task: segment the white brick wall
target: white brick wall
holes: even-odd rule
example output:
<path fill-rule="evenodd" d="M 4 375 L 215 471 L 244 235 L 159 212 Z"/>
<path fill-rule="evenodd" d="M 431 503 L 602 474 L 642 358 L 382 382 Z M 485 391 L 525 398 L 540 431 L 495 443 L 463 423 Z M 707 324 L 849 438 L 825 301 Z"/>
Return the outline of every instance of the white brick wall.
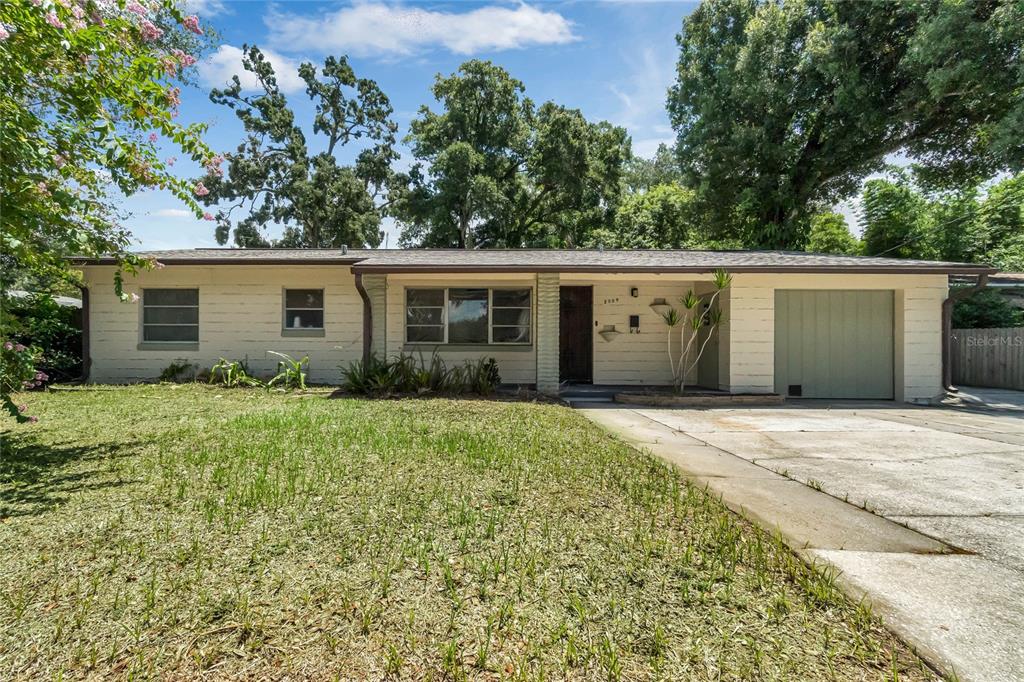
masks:
<path fill-rule="evenodd" d="M 538 391 L 549 394 L 557 394 L 559 383 L 559 331 L 560 281 L 558 273 L 541 273 L 536 276 L 537 325 L 536 342 L 537 346 L 536 357 L 536 386 Z"/>

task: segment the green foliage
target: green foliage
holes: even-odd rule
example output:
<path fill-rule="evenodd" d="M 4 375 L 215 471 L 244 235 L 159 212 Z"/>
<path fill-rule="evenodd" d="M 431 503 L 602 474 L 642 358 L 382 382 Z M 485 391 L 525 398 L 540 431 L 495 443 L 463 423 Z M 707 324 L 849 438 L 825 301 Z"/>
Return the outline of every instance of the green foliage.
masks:
<path fill-rule="evenodd" d="M 850 231 L 843 215 L 837 213 L 827 212 L 816 214 L 811 218 L 809 238 L 805 250 L 814 253 L 820 253 L 854 255 L 859 254 L 862 248 L 860 242 Z"/>
<path fill-rule="evenodd" d="M 186 360 L 175 360 L 162 370 L 157 378 L 159 382 L 177 383 L 194 379 L 198 368 L 197 365 Z M 221 372 L 221 378 L 229 372 L 225 366 L 226 362 L 222 357 L 220 361 L 215 367 Z M 211 369 L 211 378 L 213 373 Z M 222 383 L 228 383 L 222 380 Z M 212 379 L 209 383 L 213 383 Z"/>
<path fill-rule="evenodd" d="M 82 369 L 81 361 L 82 337 L 80 326 L 81 309 L 59 305 L 50 293 L 32 293 L 24 297 L 5 296 L 0 305 L 0 328 L 4 329 L 8 340 L 41 349 L 41 353 L 36 360 L 38 369 L 49 375 L 53 381 L 67 381 L 80 378 Z"/>
<path fill-rule="evenodd" d="M 872 180 L 866 183 L 863 198 L 864 247 L 867 254 L 912 258 L 935 258 L 951 261 L 988 263 L 1007 271 L 1024 270 L 1024 175 L 1007 178 L 987 188 L 969 188 L 951 192 L 927 194 L 905 174 L 897 174 L 891 178 Z"/>
<path fill-rule="evenodd" d="M 355 361 L 341 369 L 343 390 L 358 395 L 414 395 L 431 394 L 452 395 L 467 394 L 490 395 L 500 385 L 501 379 L 496 361 L 492 358 L 482 358 L 467 361 L 459 366 L 447 367 L 440 355 L 435 352 L 427 363 L 423 358 L 403 353 L 389 360 L 382 359 L 375 353 L 370 355 L 367 361 Z"/>
<path fill-rule="evenodd" d="M 928 239 L 927 200 L 905 182 L 877 179 L 866 182 L 863 194 L 862 216 L 864 251 L 866 255 L 900 258 L 930 259 L 938 256 L 935 242 Z"/>
<path fill-rule="evenodd" d="M 968 297 L 957 301 L 954 305 L 952 312 L 952 327 L 956 329 L 985 328 L 999 328 L 1020 327 L 1024 326 L 1024 312 L 1010 304 L 1004 296 L 994 289 L 984 289 Z"/>
<path fill-rule="evenodd" d="M 616 211 L 614 229 L 595 230 L 589 237 L 589 246 L 603 246 L 609 248 L 634 249 L 669 248 L 692 248 L 700 239 L 702 224 L 695 208 L 693 191 L 678 185 L 657 185 L 642 193 L 632 194 L 626 197 Z"/>
<path fill-rule="evenodd" d="M 40 349 L 29 347 L 7 340 L 0 347 L 0 398 L 4 410 L 18 422 L 35 422 L 38 418 L 26 414 L 27 405 L 15 403 L 12 397 L 14 393 L 40 387 L 49 377 L 43 372 L 37 371 L 35 367 L 41 353 Z"/>
<path fill-rule="evenodd" d="M 283 236 L 272 244 L 283 247 L 336 248 L 346 244 L 354 247 L 377 246 L 381 240 L 381 209 L 376 203 L 390 176 L 390 163 L 399 157 L 393 149 L 397 127 L 390 119 L 393 110 L 388 99 L 373 80 L 357 78 L 346 57 L 327 57 L 319 75 L 312 63 L 303 63 L 298 70 L 314 109 L 313 132 L 323 137 L 323 151 L 311 155 L 304 133 L 279 86 L 272 67 L 257 46 L 243 46 L 243 68 L 254 75 L 262 92 L 255 95 L 244 94 L 237 74 L 231 86 L 211 91 L 211 101 L 232 108 L 248 135 L 235 152 L 224 155 L 229 165 L 226 176 L 217 164 L 209 165 L 201 183 L 210 191 L 201 200 L 209 206 L 222 206 L 216 215 L 216 239 L 223 245 L 233 235 L 235 245 L 246 247 L 271 246 L 264 230 L 268 224 L 285 224 Z M 353 166 L 339 165 L 334 153 L 356 140 L 373 143 L 360 152 Z M 239 211 L 245 216 L 235 220 L 234 212 Z"/>
<path fill-rule="evenodd" d="M 680 184 L 683 179 L 674 148 L 663 143 L 658 146 L 653 158 L 632 157 L 625 163 L 623 173 L 623 181 L 628 193 L 641 193 L 649 191 L 659 186 Z"/>
<path fill-rule="evenodd" d="M 263 382 L 250 375 L 246 361 L 231 361 L 221 358 L 209 371 L 208 383 L 222 385 L 227 388 L 252 387 L 260 387 L 264 386 Z"/>
<path fill-rule="evenodd" d="M 587 121 L 580 112 L 548 102 L 537 108 L 524 94 L 523 84 L 489 61 L 472 60 L 462 64 L 458 72 L 447 77 L 438 76 L 431 91 L 442 107 L 441 114 L 422 106 L 407 138 L 417 162 L 401 179 L 402 191 L 396 189 L 393 211 L 403 229 L 401 240 L 407 246 L 475 247 L 571 246 L 584 243 L 590 230 L 610 226 L 619 197 L 623 164 L 630 154 L 628 137 L 622 128 Z"/>
<path fill-rule="evenodd" d="M 180 74 L 195 61 L 191 53 L 203 45 L 183 23 L 186 19 L 173 0 L 164 0 L 141 10 L 144 18 L 116 3 L 63 3 L 11 0 L 0 4 L 0 22 L 9 36 L 0 41 L 0 71 L 3 75 L 3 96 L 0 100 L 0 170 L 3 204 L 0 243 L 6 275 L 16 270 L 54 279 L 76 280 L 65 259 L 68 255 L 112 255 L 131 271 L 144 264 L 126 251 L 130 235 L 119 223 L 114 200 L 156 186 L 170 191 L 200 215 L 191 184 L 172 175 L 147 135 L 161 136 L 201 163 L 212 155 L 201 139 L 202 125 L 184 126 L 175 122 Z"/>
<path fill-rule="evenodd" d="M 203 125 L 184 126 L 175 122 L 180 78 L 195 61 L 193 54 L 203 46 L 197 17 L 185 17 L 173 0 L 162 0 L 130 12 L 122 3 L 10 0 L 0 3 L 0 73 L 2 77 L 0 112 L 0 289 L 7 290 L 15 277 L 29 276 L 41 280 L 78 282 L 67 260 L 68 255 L 111 256 L 130 273 L 148 265 L 128 252 L 130 233 L 119 223 L 116 200 L 150 188 L 167 189 L 200 215 L 191 184 L 172 175 L 166 162 L 158 157 L 155 140 L 161 136 L 200 163 L 212 155 L 200 138 Z M 112 285 L 124 299 L 119 272 Z M 5 404 L 11 402 L 8 393 L 0 393 Z"/>
<path fill-rule="evenodd" d="M 707 0 L 683 21 L 676 81 L 669 93 L 668 111 L 678 135 L 676 151 L 687 183 L 712 217 L 712 223 L 753 247 L 800 248 L 806 243 L 810 215 L 856 193 L 864 177 L 882 169 L 886 156 L 900 151 L 916 161 L 932 186 L 972 185 L 1003 170 L 1024 168 L 1024 147 L 1019 142 L 1024 120 L 1024 70 L 1021 66 L 1021 47 L 1024 42 L 1024 5 L 1014 0 L 983 2 L 836 2 L 829 0 Z"/>
<path fill-rule="evenodd" d="M 281 358 L 277 367 L 277 374 L 267 382 L 267 388 L 278 386 L 284 389 L 294 389 L 305 390 L 309 358 L 305 356 L 297 361 L 288 354 L 272 351 L 268 352 Z"/>

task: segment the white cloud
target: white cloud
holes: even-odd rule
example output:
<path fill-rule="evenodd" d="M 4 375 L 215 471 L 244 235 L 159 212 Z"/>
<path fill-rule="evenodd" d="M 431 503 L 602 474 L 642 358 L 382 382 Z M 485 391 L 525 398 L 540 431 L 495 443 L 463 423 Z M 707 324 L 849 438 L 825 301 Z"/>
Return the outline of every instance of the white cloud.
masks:
<path fill-rule="evenodd" d="M 207 87 L 223 87 L 230 83 L 232 75 L 238 75 L 244 90 L 256 90 L 260 88 L 254 74 L 243 69 L 242 64 L 243 51 L 239 48 L 231 45 L 222 45 L 215 53 L 200 63 L 199 68 L 200 79 Z M 262 53 L 273 66 L 279 87 L 283 93 L 294 93 L 305 89 L 305 84 L 298 74 L 299 62 L 270 50 L 260 48 Z"/>
<path fill-rule="evenodd" d="M 505 50 L 537 45 L 565 44 L 577 39 L 572 30 L 571 22 L 555 11 L 544 11 L 526 4 L 513 7 L 485 6 L 466 12 L 447 12 L 376 2 L 361 2 L 350 6 L 314 17 L 274 12 L 267 16 L 267 22 L 272 43 L 281 48 L 296 45 L 323 52 L 342 51 L 358 55 L 407 55 L 423 49 L 442 47 L 458 54 L 471 54 L 486 50 Z"/>
<path fill-rule="evenodd" d="M 196 14 L 202 19 L 226 13 L 231 13 L 223 0 L 186 0 L 184 4 L 184 8 L 187 13 L 192 13 Z"/>
<path fill-rule="evenodd" d="M 152 215 L 156 217 L 177 218 L 186 218 L 184 217 L 194 218 L 193 214 L 190 210 L 175 208 L 166 208 L 153 211 Z"/>

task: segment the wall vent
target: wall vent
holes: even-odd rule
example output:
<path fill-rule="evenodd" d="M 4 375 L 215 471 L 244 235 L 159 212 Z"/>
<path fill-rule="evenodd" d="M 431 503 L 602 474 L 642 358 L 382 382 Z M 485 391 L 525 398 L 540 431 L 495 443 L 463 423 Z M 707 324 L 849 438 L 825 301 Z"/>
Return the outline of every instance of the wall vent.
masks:
<path fill-rule="evenodd" d="M 802 397 L 802 385 L 797 384 L 795 385 L 788 385 L 788 395 L 792 397 Z"/>

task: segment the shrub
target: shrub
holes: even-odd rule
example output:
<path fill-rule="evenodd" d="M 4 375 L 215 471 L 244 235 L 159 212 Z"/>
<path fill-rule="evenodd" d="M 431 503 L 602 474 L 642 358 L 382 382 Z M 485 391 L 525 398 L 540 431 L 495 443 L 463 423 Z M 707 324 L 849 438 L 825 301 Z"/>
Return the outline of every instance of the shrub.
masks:
<path fill-rule="evenodd" d="M 178 383 L 184 381 L 190 381 L 196 377 L 197 365 L 183 360 L 175 360 L 165 368 L 161 372 L 158 378 L 159 382 L 165 382 Z"/>
<path fill-rule="evenodd" d="M 210 369 L 208 383 L 213 384 L 220 384 L 228 388 L 247 387 L 260 387 L 264 385 L 260 380 L 250 375 L 246 361 L 230 361 L 220 357 L 218 362 Z"/>
<path fill-rule="evenodd" d="M 427 393 L 454 394 L 474 393 L 489 396 L 500 384 L 501 380 L 496 361 L 492 358 L 482 358 L 449 368 L 438 354 L 434 352 L 429 362 L 411 355 L 401 354 L 389 360 L 381 359 L 377 354 L 371 354 L 366 362 L 356 361 L 342 368 L 343 388 L 349 392 L 362 395 L 421 394 Z"/>
<path fill-rule="evenodd" d="M 37 348 L 39 352 L 35 361 L 37 370 L 48 374 L 51 380 L 62 381 L 77 379 L 82 375 L 81 354 L 82 345 L 81 320 L 81 309 L 59 305 L 51 294 L 45 293 L 31 293 L 23 297 L 4 296 L 1 317 L 5 336 L 13 343 L 19 343 L 25 346 Z"/>
<path fill-rule="evenodd" d="M 309 360 L 307 355 L 300 360 L 296 360 L 287 354 L 273 351 L 268 352 L 281 358 L 277 366 L 278 373 L 267 383 L 267 387 L 279 386 L 286 389 L 305 389 Z"/>
<path fill-rule="evenodd" d="M 1000 328 L 1015 327 L 1024 325 L 1024 311 L 1018 310 L 1002 295 L 998 291 L 991 289 L 984 289 L 972 295 L 955 303 L 952 312 L 952 328 Z"/>
<path fill-rule="evenodd" d="M 35 364 L 40 354 L 40 350 L 7 340 L 0 348 L 0 398 L 6 411 L 19 422 L 36 421 L 36 417 L 25 414 L 26 406 L 14 403 L 11 397 L 11 393 L 41 387 L 48 377 L 44 372 L 36 370 Z"/>

